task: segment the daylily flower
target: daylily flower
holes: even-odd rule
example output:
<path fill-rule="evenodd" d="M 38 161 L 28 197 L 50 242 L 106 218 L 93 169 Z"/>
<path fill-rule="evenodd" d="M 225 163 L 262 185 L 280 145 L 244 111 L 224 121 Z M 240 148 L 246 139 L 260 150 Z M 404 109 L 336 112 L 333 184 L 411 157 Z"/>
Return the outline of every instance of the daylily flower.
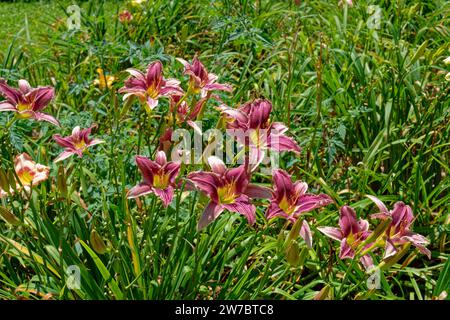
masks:
<path fill-rule="evenodd" d="M 204 172 L 202 171 L 190 173 L 187 178 L 193 183 L 196 188 L 205 194 L 211 199 L 204 211 L 197 225 L 197 229 L 200 230 L 216 219 L 225 210 L 242 214 L 247 218 L 249 224 L 253 224 L 256 220 L 256 208 L 250 201 L 251 198 L 266 198 L 270 197 L 270 191 L 266 188 L 249 183 L 249 176 L 244 165 L 231 169 L 227 169 L 223 161 L 214 156 L 208 158 L 209 167 L 210 165 L 212 172 Z"/>
<path fill-rule="evenodd" d="M 77 154 L 81 159 L 84 153 L 89 147 L 106 142 L 99 139 L 90 139 L 89 136 L 91 132 L 92 128 L 82 129 L 77 125 L 72 131 L 71 135 L 66 137 L 62 137 L 57 134 L 53 135 L 53 139 L 61 146 L 67 148 L 53 161 L 56 163 L 60 161 L 64 160 L 73 155 Z"/>
<path fill-rule="evenodd" d="M 14 169 L 16 173 L 19 180 L 16 183 L 16 189 L 20 191 L 22 187 L 27 191 L 30 191 L 31 186 L 35 186 L 48 179 L 50 167 L 35 163 L 27 153 L 23 153 L 15 157 L 14 164 Z M 0 198 L 7 196 L 8 192 L 0 188 Z M 11 194 L 15 191 L 11 188 L 8 194 Z"/>
<path fill-rule="evenodd" d="M 170 98 L 170 112 L 175 114 L 175 119 L 178 124 L 186 123 L 199 133 L 201 136 L 202 132 L 201 129 L 194 121 L 197 117 L 206 102 L 206 98 L 200 99 L 192 109 L 185 100 L 181 100 L 183 96 L 177 95 L 172 95 Z"/>
<path fill-rule="evenodd" d="M 318 230 L 325 234 L 327 236 L 341 243 L 339 257 L 341 259 L 347 259 L 345 258 L 353 259 L 355 255 L 355 251 L 358 247 L 371 233 L 369 230 L 369 224 L 367 220 L 361 219 L 357 220 L 355 210 L 347 205 L 340 208 L 339 228 L 331 227 L 318 227 Z M 361 262 L 367 267 L 373 265 L 372 259 L 368 253 L 361 258 Z M 370 247 L 372 244 L 368 244 L 364 247 Z"/>
<path fill-rule="evenodd" d="M 276 217 L 282 217 L 294 223 L 298 218 L 302 214 L 327 205 L 334 201 L 327 195 L 323 194 L 315 195 L 307 193 L 308 186 L 307 183 L 299 181 L 293 183 L 291 177 L 286 171 L 280 169 L 274 170 L 273 179 L 273 189 L 271 202 L 266 212 L 266 218 L 269 220 Z M 303 221 L 300 234 L 310 248 L 312 245 L 312 238 L 310 229 L 307 222 Z"/>
<path fill-rule="evenodd" d="M 0 111 L 11 111 L 16 112 L 17 118 L 28 119 L 30 118 L 39 121 L 47 121 L 59 127 L 59 122 L 52 116 L 41 112 L 49 103 L 54 98 L 54 88 L 50 87 L 45 87 L 31 88 L 30 84 L 25 80 L 18 80 L 19 89 L 9 87 L 4 79 L 0 79 L 0 94 L 7 99 L 4 101 L 0 102 Z"/>
<path fill-rule="evenodd" d="M 302 150 L 293 139 L 285 135 L 288 129 L 283 123 L 270 121 L 270 116 L 272 109 L 272 105 L 270 101 L 261 99 L 257 99 L 246 103 L 238 109 L 231 108 L 224 105 L 220 106 L 219 109 L 225 118 L 227 130 L 235 130 L 237 140 L 246 146 L 249 146 L 250 152 L 250 162 L 254 168 L 263 160 L 264 152 L 267 148 L 277 152 L 286 151 L 291 151 L 298 153 Z"/>
<path fill-rule="evenodd" d="M 368 195 L 367 197 L 373 201 L 380 211 L 380 213 L 374 214 L 370 217 L 380 219 L 392 218 L 390 225 L 387 229 L 385 235 L 386 239 L 385 248 L 385 252 L 384 259 L 395 255 L 398 251 L 397 246 L 405 244 L 409 242 L 413 245 L 418 248 L 420 252 L 426 255 L 431 259 L 431 252 L 425 246 L 429 244 L 429 240 L 423 236 L 410 230 L 411 225 L 414 219 L 411 207 L 405 204 L 401 201 L 395 202 L 393 210 L 389 211 L 383 202 L 379 199 L 377 197 Z"/>
<path fill-rule="evenodd" d="M 127 10 L 125 10 L 120 13 L 119 14 L 119 21 L 122 23 L 126 23 L 130 22 L 133 18 L 132 14 Z"/>
<path fill-rule="evenodd" d="M 141 156 L 136 156 L 136 163 L 143 176 L 143 182 L 129 190 L 127 197 L 130 198 L 134 198 L 148 194 L 153 193 L 161 199 L 166 208 L 171 203 L 174 194 L 175 180 L 179 173 L 180 169 L 180 163 L 176 162 L 167 162 L 166 154 L 162 151 L 158 151 L 156 155 L 155 161 L 149 160 L 148 158 Z"/>
<path fill-rule="evenodd" d="M 145 107 L 147 111 L 150 111 L 158 105 L 158 99 L 163 96 L 166 97 L 175 94 L 183 94 L 183 91 L 180 86 L 180 82 L 175 79 L 164 79 L 162 72 L 162 65 L 160 61 L 155 61 L 148 66 L 147 69 L 146 74 L 138 70 L 132 68 L 125 70 L 131 74 L 131 76 L 128 80 L 125 81 L 125 86 L 119 90 L 119 93 L 125 93 L 123 100 L 136 96 Z"/>
<path fill-rule="evenodd" d="M 217 83 L 218 76 L 212 73 L 208 73 L 208 72 L 204 66 L 198 59 L 197 57 L 194 57 L 191 65 L 186 60 L 179 58 L 176 59 L 183 64 L 185 68 L 184 73 L 190 76 L 189 86 L 191 90 L 195 93 L 201 93 L 202 98 L 207 96 L 209 92 L 215 90 L 231 92 L 232 88 L 230 85 Z"/>
<path fill-rule="evenodd" d="M 105 75 L 103 69 L 101 68 L 97 68 L 96 70 L 99 75 L 99 78 L 94 80 L 94 85 L 98 85 L 101 89 L 106 89 L 106 88 L 110 89 L 112 86 L 112 85 L 116 79 L 116 77 L 109 75 Z"/>

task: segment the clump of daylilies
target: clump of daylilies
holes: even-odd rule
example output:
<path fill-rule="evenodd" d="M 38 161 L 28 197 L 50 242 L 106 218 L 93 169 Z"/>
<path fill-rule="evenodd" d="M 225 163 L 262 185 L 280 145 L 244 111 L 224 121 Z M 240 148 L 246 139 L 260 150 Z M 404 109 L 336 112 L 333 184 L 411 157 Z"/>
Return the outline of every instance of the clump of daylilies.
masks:
<path fill-rule="evenodd" d="M 313 248 L 313 234 L 308 212 L 336 203 L 329 195 L 309 193 L 307 183 L 293 178 L 287 171 L 280 169 L 272 170 L 272 188 L 253 183 L 256 169 L 261 165 L 266 151 L 300 153 L 301 149 L 295 140 L 287 134 L 288 129 L 283 123 L 272 120 L 272 103 L 265 99 L 255 99 L 235 108 L 225 105 L 212 91 L 232 92 L 232 86 L 218 82 L 218 76 L 208 71 L 198 58 L 194 57 L 191 64 L 183 59 L 176 59 L 184 65 L 184 74 L 189 76 L 187 88 L 183 89 L 180 80 L 163 77 L 163 64 L 159 61 L 151 62 L 144 71 L 132 68 L 126 70 L 130 75 L 118 92 L 124 94 L 123 101 L 129 101 L 135 97 L 150 116 L 155 108 L 159 106 L 161 98 L 168 99 L 168 115 L 160 121 L 167 120 L 167 126 L 160 140 L 160 146 L 153 160 L 141 155 L 134 157 L 143 180 L 128 191 L 127 197 L 131 199 L 151 194 L 158 196 L 165 208 L 171 204 L 177 190 L 198 191 L 208 197 L 197 225 L 198 230 L 204 229 L 226 211 L 243 215 L 250 225 L 256 224 L 258 206 L 262 207 L 266 221 L 285 219 L 287 224 L 298 226 L 297 232 L 304 240 L 307 248 Z M 373 257 L 380 249 L 384 250 L 383 259 L 391 259 L 411 244 L 431 258 L 431 253 L 426 247 L 429 242 L 425 237 L 411 231 L 411 225 L 414 219 L 411 208 L 402 202 L 395 203 L 393 210 L 389 210 L 377 197 L 369 196 L 380 211 L 370 217 L 382 220 L 372 232 L 368 221 L 357 217 L 355 210 L 347 205 L 340 207 L 339 228 L 318 226 L 317 230 L 340 243 L 339 259 L 358 259 L 368 268 L 373 265 Z M 189 167 L 184 170 L 180 161 L 169 161 L 167 156 L 172 147 L 171 136 L 174 128 L 186 124 L 197 132 L 202 133 L 195 121 L 201 120 L 210 98 L 221 104 L 216 108 L 220 113 L 217 127 L 235 132 L 235 141 L 243 147 L 245 161 L 238 166 L 227 167 L 221 159 L 215 156 L 205 157 L 203 170 L 189 171 Z M 54 98 L 54 89 L 50 87 L 32 88 L 26 80 L 19 80 L 18 88 L 10 87 L 5 80 L 0 79 L 0 94 L 7 100 L 0 102 L 0 111 L 15 112 L 11 122 L 21 119 L 33 119 L 39 121 L 47 121 L 59 127 L 59 121 L 51 115 L 41 112 Z M 6 179 L 0 168 L 0 198 L 4 198 L 22 191 L 29 193 L 33 187 L 49 178 L 50 168 L 34 162 L 28 154 L 19 154 L 14 161 L 14 180 Z M 53 135 L 54 142 L 65 149 L 53 160 L 56 164 L 76 154 L 80 159 L 93 146 L 106 141 L 89 137 L 93 127 L 83 129 L 76 125 L 69 136 Z M 103 89 L 112 89 L 112 84 L 117 78 L 105 75 L 102 69 L 98 69 L 99 77 L 94 84 Z M 121 21 L 128 21 L 132 19 L 129 12 L 122 12 Z M 187 172 L 183 177 L 179 172 Z"/>

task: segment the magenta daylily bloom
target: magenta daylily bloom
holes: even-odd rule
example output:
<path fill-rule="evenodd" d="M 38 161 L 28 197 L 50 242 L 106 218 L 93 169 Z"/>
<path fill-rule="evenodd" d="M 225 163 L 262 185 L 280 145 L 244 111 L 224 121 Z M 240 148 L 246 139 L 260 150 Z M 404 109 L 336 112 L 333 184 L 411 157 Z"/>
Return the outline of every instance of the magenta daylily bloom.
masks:
<path fill-rule="evenodd" d="M 333 202 L 333 201 L 328 195 L 324 194 L 315 195 L 307 193 L 308 186 L 307 183 L 300 181 L 293 183 L 290 175 L 285 170 L 278 169 L 273 172 L 273 191 L 271 203 L 266 213 L 266 218 L 269 219 L 276 217 L 281 217 L 289 220 L 295 222 L 301 214 L 327 205 Z"/>
<path fill-rule="evenodd" d="M 168 162 L 164 151 L 158 151 L 156 155 L 155 161 L 149 160 L 148 158 L 141 156 L 136 156 L 136 163 L 143 177 L 143 182 L 129 190 L 127 197 L 130 198 L 136 198 L 151 193 L 153 193 L 159 197 L 162 201 L 164 206 L 167 207 L 172 201 L 174 193 L 175 180 L 179 173 L 180 169 L 180 163 L 176 162 Z"/>
<path fill-rule="evenodd" d="M 53 161 L 56 163 L 60 161 L 64 160 L 73 155 L 76 154 L 81 158 L 86 150 L 90 147 L 105 142 L 105 141 L 98 139 L 90 139 L 89 136 L 93 127 L 86 129 L 81 129 L 77 125 L 72 131 L 71 135 L 66 137 L 62 137 L 56 133 L 53 137 L 57 144 L 61 146 L 67 148 Z"/>
<path fill-rule="evenodd" d="M 9 87 L 4 79 L 0 79 L 0 94 L 7 99 L 4 101 L 0 102 L 0 111 L 10 111 L 15 112 L 19 118 L 26 119 L 34 119 L 38 121 L 46 121 L 58 126 L 60 126 L 59 122 L 52 116 L 41 112 L 50 102 L 53 98 L 55 93 L 53 87 L 44 87 L 32 88 L 26 80 L 18 80 L 19 89 Z"/>
<path fill-rule="evenodd" d="M 195 93 L 201 93 L 201 97 L 203 98 L 207 96 L 209 92 L 215 90 L 231 92 L 232 90 L 231 86 L 227 84 L 221 84 L 216 82 L 218 76 L 212 73 L 208 73 L 208 72 L 204 66 L 198 59 L 197 57 L 194 57 L 191 65 L 185 59 L 177 58 L 185 67 L 184 73 L 190 75 L 190 86 L 191 90 Z"/>
<path fill-rule="evenodd" d="M 142 104 L 146 107 L 147 111 L 154 109 L 158 104 L 158 99 L 161 97 L 167 97 L 173 94 L 183 94 L 183 91 L 180 86 L 180 82 L 175 79 L 165 79 L 163 76 L 162 62 L 156 61 L 148 65 L 146 74 L 138 70 L 132 68 L 125 70 L 131 74 L 131 76 L 128 80 L 125 81 L 125 86 L 119 89 L 119 93 L 125 93 L 123 100 L 126 100 L 130 97 L 134 96 L 138 98 Z"/>
<path fill-rule="evenodd" d="M 227 129 L 232 130 L 237 130 L 236 138 L 244 145 L 249 146 L 250 156 L 250 162 L 254 169 L 263 159 L 265 149 L 271 149 L 277 152 L 286 151 L 291 151 L 298 153 L 302 150 L 293 138 L 284 135 L 288 129 L 283 123 L 270 121 L 270 116 L 272 109 L 272 105 L 270 101 L 261 99 L 257 99 L 246 103 L 238 109 L 231 108 L 223 105 L 219 107 L 220 110 L 225 117 L 227 125 Z"/>
<path fill-rule="evenodd" d="M 372 233 L 369 230 L 369 224 L 367 220 L 361 219 L 357 220 L 355 210 L 347 205 L 340 208 L 339 228 L 331 227 L 318 227 L 318 230 L 325 234 L 327 236 L 341 243 L 339 256 L 341 260 L 346 258 L 353 259 L 355 255 L 357 247 Z M 367 267 L 373 265 L 372 259 L 368 253 L 361 258 L 361 262 Z M 364 246 L 367 248 L 373 244 L 368 244 Z"/>
<path fill-rule="evenodd" d="M 216 219 L 225 210 L 242 214 L 247 218 L 249 224 L 254 224 L 256 220 L 256 207 L 250 202 L 251 198 L 266 198 L 270 197 L 270 193 L 269 189 L 249 183 L 249 176 L 244 165 L 231 169 L 227 169 L 224 163 L 218 157 L 212 156 L 208 158 L 208 162 L 211 168 L 212 172 L 193 172 L 188 175 L 189 181 L 193 183 L 196 188 L 208 196 L 211 200 L 205 209 L 197 227 L 199 231 Z"/>
<path fill-rule="evenodd" d="M 401 201 L 395 202 L 393 210 L 389 211 L 383 202 L 379 199 L 377 197 L 368 195 L 367 197 L 373 201 L 380 211 L 380 213 L 374 214 L 370 217 L 374 218 L 385 219 L 390 217 L 392 220 L 386 231 L 385 253 L 384 258 L 390 257 L 394 255 L 398 252 L 397 245 L 402 245 L 408 243 L 408 242 L 418 248 L 420 252 L 426 255 L 431 260 L 431 251 L 424 246 L 429 245 L 429 240 L 423 236 L 410 230 L 411 225 L 414 219 L 411 207 L 405 204 Z"/>
<path fill-rule="evenodd" d="M 280 169 L 274 170 L 273 179 L 273 189 L 271 202 L 266 212 L 266 218 L 269 220 L 276 217 L 282 217 L 294 223 L 298 218 L 302 214 L 327 205 L 334 201 L 327 195 L 323 194 L 315 195 L 306 193 L 308 188 L 307 183 L 299 181 L 293 183 L 291 177 L 286 171 Z M 312 238 L 310 229 L 307 222 L 303 221 L 300 234 L 311 249 L 312 243 Z"/>

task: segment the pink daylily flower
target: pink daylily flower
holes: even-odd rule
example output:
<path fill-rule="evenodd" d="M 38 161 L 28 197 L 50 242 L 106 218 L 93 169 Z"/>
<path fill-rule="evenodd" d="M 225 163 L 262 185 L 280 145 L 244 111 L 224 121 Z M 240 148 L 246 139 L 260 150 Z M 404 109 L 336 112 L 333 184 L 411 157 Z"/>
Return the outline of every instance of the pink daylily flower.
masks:
<path fill-rule="evenodd" d="M 368 195 L 367 197 L 373 201 L 380 211 L 380 213 L 371 215 L 371 218 L 381 219 L 392 218 L 391 224 L 387 229 L 385 234 L 386 238 L 384 259 L 394 255 L 398 252 L 397 245 L 402 245 L 408 243 L 408 242 L 418 248 L 420 252 L 426 255 L 431 260 L 431 251 L 424 246 L 429 245 L 429 240 L 423 236 L 410 230 L 411 225 L 414 220 L 414 218 L 411 207 L 405 204 L 401 201 L 395 202 L 393 210 L 389 211 L 385 204 L 379 199 L 377 197 Z"/>
<path fill-rule="evenodd" d="M 218 76 L 212 73 L 208 73 L 208 72 L 204 66 L 197 57 L 194 57 L 191 65 L 186 60 L 179 58 L 176 59 L 183 64 L 185 68 L 184 73 L 190 76 L 190 82 L 189 82 L 191 90 L 195 93 L 201 93 L 201 97 L 203 98 L 207 96 L 209 92 L 215 90 L 231 92 L 232 88 L 230 85 L 217 83 Z"/>
<path fill-rule="evenodd" d="M 10 111 L 15 112 L 18 118 L 27 119 L 33 119 L 39 121 L 46 121 L 58 126 L 60 126 L 59 122 L 52 116 L 45 113 L 41 112 L 50 102 L 53 98 L 55 93 L 53 87 L 44 87 L 32 88 L 28 82 L 28 81 L 22 79 L 18 81 L 19 89 L 9 87 L 4 79 L 0 79 L 0 94 L 7 100 L 0 102 L 0 111 Z"/>
<path fill-rule="evenodd" d="M 16 183 L 16 189 L 19 190 L 23 187 L 25 191 L 29 192 L 31 186 L 35 186 L 48 179 L 49 175 L 50 168 L 46 166 L 35 163 L 27 153 L 23 153 L 15 157 L 14 164 L 14 169 L 16 173 L 19 180 Z M 0 198 L 6 197 L 9 194 L 13 194 L 14 190 L 10 188 L 9 192 L 0 188 Z"/>
<path fill-rule="evenodd" d="M 273 189 L 271 202 L 266 212 L 266 218 L 269 220 L 276 217 L 281 217 L 295 223 L 299 216 L 302 214 L 327 205 L 334 201 L 327 195 L 323 194 L 315 195 L 307 193 L 308 186 L 307 183 L 300 181 L 293 183 L 291 176 L 285 171 L 280 169 L 274 170 L 273 179 Z M 310 249 L 312 246 L 312 237 L 309 225 L 305 220 L 302 225 L 300 235 L 301 235 Z"/>
<path fill-rule="evenodd" d="M 318 230 L 327 236 L 341 243 L 339 257 L 341 259 L 353 259 L 355 255 L 356 251 L 355 251 L 358 247 L 371 233 L 369 230 L 369 224 L 367 220 L 361 219 L 357 220 L 355 210 L 347 205 L 340 208 L 339 228 L 331 227 L 318 227 Z M 360 261 L 367 267 L 373 265 L 373 261 L 369 254 L 365 254 Z M 368 244 L 364 246 L 367 248 L 373 244 Z"/>
<path fill-rule="evenodd" d="M 270 101 L 261 99 L 257 99 L 246 103 L 238 109 L 231 108 L 223 105 L 218 108 L 225 117 L 227 129 L 240 131 L 243 135 L 237 134 L 236 138 L 243 144 L 250 147 L 250 162 L 254 169 L 263 160 L 264 152 L 267 148 L 277 152 L 286 151 L 291 151 L 296 153 L 300 153 L 301 149 L 294 139 L 285 135 L 288 129 L 283 123 L 270 121 L 270 116 L 272 109 L 272 105 Z"/>
<path fill-rule="evenodd" d="M 180 82 L 175 79 L 165 79 L 163 76 L 162 62 L 156 61 L 147 66 L 146 74 L 138 70 L 132 68 L 125 70 L 131 74 L 131 76 L 128 80 L 125 81 L 125 86 L 119 89 L 119 93 L 125 93 L 123 100 L 127 100 L 128 98 L 136 96 L 145 107 L 147 111 L 153 110 L 158 104 L 158 99 L 161 97 L 167 97 L 173 94 L 183 94 L 183 91 L 180 86 Z"/>
<path fill-rule="evenodd" d="M 177 162 L 168 162 L 164 151 L 158 151 L 156 155 L 155 161 L 149 160 L 148 158 L 141 156 L 136 156 L 136 163 L 143 177 L 143 182 L 129 190 L 127 197 L 130 198 L 135 198 L 152 193 L 158 196 L 162 201 L 164 206 L 167 207 L 172 201 L 174 193 L 175 180 L 179 173 L 181 164 Z"/>
<path fill-rule="evenodd" d="M 75 154 L 82 158 L 84 152 L 90 147 L 99 144 L 106 142 L 99 139 L 90 139 L 89 136 L 91 132 L 92 128 L 82 129 L 77 125 L 72 131 L 71 135 L 66 137 L 62 137 L 57 134 L 53 135 L 53 138 L 57 144 L 65 148 L 67 148 L 53 161 L 56 163 L 60 161 L 64 160 L 71 156 Z"/>
<path fill-rule="evenodd" d="M 187 178 L 193 183 L 196 188 L 205 194 L 211 199 L 204 211 L 197 225 L 197 229 L 201 230 L 217 218 L 225 210 L 242 214 L 247 218 L 249 224 L 254 224 L 256 220 L 256 207 L 250 202 L 251 198 L 266 198 L 270 197 L 270 192 L 267 188 L 255 185 L 249 183 L 249 176 L 244 164 L 236 168 L 228 169 L 225 165 L 222 160 L 214 156 L 208 158 L 209 167 L 210 165 L 212 172 L 204 172 L 202 171 L 190 173 Z"/>

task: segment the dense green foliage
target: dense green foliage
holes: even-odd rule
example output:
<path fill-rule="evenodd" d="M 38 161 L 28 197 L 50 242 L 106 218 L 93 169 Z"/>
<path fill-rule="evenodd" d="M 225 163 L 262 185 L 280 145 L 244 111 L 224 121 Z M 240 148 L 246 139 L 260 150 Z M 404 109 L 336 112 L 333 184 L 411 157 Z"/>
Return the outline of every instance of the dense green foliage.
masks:
<path fill-rule="evenodd" d="M 80 1 L 82 30 L 68 30 L 66 25 L 68 1 L 0 3 L 0 76 L 15 86 L 18 79 L 27 79 L 32 86 L 53 85 L 58 95 L 46 110 L 61 121 L 61 129 L 43 122 L 17 121 L 11 128 L 3 130 L 13 115 L 1 111 L 1 170 L 10 169 L 15 155 L 26 151 L 37 162 L 51 167 L 50 179 L 36 187 L 29 200 L 17 195 L 0 200 L 0 205 L 17 218 L 13 224 L 0 220 L 0 298 L 111 299 L 313 299 L 320 291 L 330 299 L 430 299 L 449 289 L 450 132 L 449 67 L 443 61 L 450 54 L 449 5 L 442 1 L 355 1 L 352 7 L 338 5 L 338 1 L 218 0 L 153 0 L 136 7 L 121 1 Z M 284 122 L 303 150 L 300 155 L 282 154 L 280 166 L 309 184 L 311 191 L 329 194 L 337 203 L 308 214 L 314 235 L 313 249 L 307 250 L 302 239 L 294 240 L 297 257 L 286 256 L 284 242 L 291 229 L 284 220 L 266 221 L 261 207 L 257 212 L 257 224 L 251 228 L 242 216 L 227 212 L 201 232 L 195 228 L 206 201 L 200 193 L 177 191 L 175 200 L 166 210 L 154 195 L 127 201 L 126 192 L 142 179 L 133 160 L 136 154 L 154 155 L 159 145 L 161 119 L 169 108 L 164 100 L 150 119 L 138 103 L 124 104 L 117 91 L 128 75 L 123 71 L 131 66 L 142 70 L 155 59 L 163 61 L 165 76 L 186 79 L 176 56 L 190 61 L 196 52 L 207 68 L 235 88 L 231 94 L 219 93 L 222 100 L 231 107 L 260 96 L 273 101 L 275 120 Z M 367 218 L 376 208 L 364 195 L 376 195 L 390 206 L 399 199 L 414 208 L 414 230 L 430 239 L 431 260 L 412 247 L 400 261 L 382 270 L 380 290 L 367 290 L 367 274 L 355 261 L 338 259 L 339 245 L 316 230 L 317 225 L 337 225 L 339 207 L 347 203 L 356 209 L 359 217 Z M 56 165 L 51 162 L 62 150 L 51 138 L 56 133 L 67 136 L 75 125 L 87 127 L 95 123 L 94 135 L 106 141 L 81 159 L 74 157 Z M 81 290 L 71 290 L 66 286 L 67 266 L 81 267 Z M 112 88 L 100 88 L 92 83 L 98 78 L 97 67 L 116 77 Z M 382 9 L 379 28 L 369 28 L 371 3 Z M 102 255 L 92 249 L 94 228 L 109 248 Z M 213 127 L 219 114 L 212 108 L 205 113 L 204 125 Z M 127 7 L 134 19 L 128 24 L 119 23 L 118 14 Z M 271 177 L 258 175 L 259 183 L 270 185 Z"/>

